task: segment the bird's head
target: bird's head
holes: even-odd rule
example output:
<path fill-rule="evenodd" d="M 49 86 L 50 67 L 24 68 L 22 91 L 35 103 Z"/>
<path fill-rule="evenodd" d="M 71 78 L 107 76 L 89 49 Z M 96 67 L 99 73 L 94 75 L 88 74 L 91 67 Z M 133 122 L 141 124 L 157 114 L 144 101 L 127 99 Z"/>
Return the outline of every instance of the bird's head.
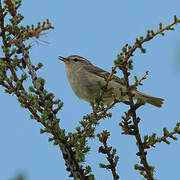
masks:
<path fill-rule="evenodd" d="M 62 61 L 68 66 L 71 65 L 76 66 L 84 64 L 87 65 L 87 64 L 91 64 L 92 63 L 83 57 L 76 55 L 70 55 L 72 56 L 65 57 L 59 56 L 58 58 Z"/>

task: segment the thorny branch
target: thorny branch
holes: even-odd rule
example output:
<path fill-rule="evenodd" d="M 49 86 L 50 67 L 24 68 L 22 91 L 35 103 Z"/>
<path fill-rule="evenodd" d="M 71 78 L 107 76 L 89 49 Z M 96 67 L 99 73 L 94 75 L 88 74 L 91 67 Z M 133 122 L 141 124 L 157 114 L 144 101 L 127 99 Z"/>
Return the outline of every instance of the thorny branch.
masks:
<path fill-rule="evenodd" d="M 145 149 L 151 148 L 150 147 L 150 146 L 155 147 L 156 142 L 157 143 L 164 142 L 167 144 L 170 144 L 170 141 L 166 139 L 170 138 L 174 140 L 178 140 L 176 139 L 178 138 L 173 135 L 180 134 L 180 123 L 177 123 L 176 126 L 172 132 L 170 132 L 165 128 L 163 128 L 163 136 L 161 137 L 156 137 L 156 135 L 154 132 L 152 136 L 145 136 L 144 139 L 143 145 Z"/>
<path fill-rule="evenodd" d="M 140 118 L 136 116 L 136 110 L 135 105 L 133 101 L 133 95 L 131 91 L 131 88 L 129 82 L 129 78 L 130 73 L 128 73 L 128 70 L 126 66 L 121 66 L 120 69 L 122 70 L 124 77 L 126 85 L 127 92 L 130 104 L 130 108 L 128 112 L 131 117 L 132 117 L 133 123 L 133 135 L 135 136 L 137 143 L 138 148 L 139 150 L 138 154 L 141 160 L 141 164 L 143 164 L 146 174 L 143 176 L 149 180 L 153 180 L 153 172 L 151 166 L 150 167 L 147 161 L 146 155 L 147 153 L 144 149 L 144 147 L 141 138 L 139 129 L 138 124 L 140 122 Z"/>
<path fill-rule="evenodd" d="M 169 30 L 174 30 L 173 26 L 176 24 L 180 23 L 180 19 L 178 19 L 175 15 L 174 17 L 174 21 L 168 25 L 164 27 L 162 27 L 162 23 L 159 24 L 159 29 L 155 32 L 152 30 L 148 30 L 145 38 L 141 37 L 140 38 L 140 39 L 137 38 L 135 43 L 132 48 L 128 48 L 130 49 L 125 53 L 124 61 L 130 60 L 129 59 L 130 57 L 134 55 L 133 54 L 137 48 L 140 48 L 143 53 L 145 52 L 145 50 L 142 46 L 145 42 L 149 41 L 159 34 L 164 35 L 164 31 Z"/>
<path fill-rule="evenodd" d="M 123 102 L 120 100 L 116 100 L 118 99 L 114 100 L 114 102 L 105 108 L 99 113 L 101 114 L 96 114 L 94 111 L 93 115 L 94 115 L 93 119 L 90 120 L 92 121 L 89 121 L 87 125 L 80 131 L 78 133 L 74 138 L 72 144 L 75 144 L 78 140 L 79 138 L 83 137 L 84 134 L 86 134 L 88 129 L 92 126 L 94 122 L 93 120 L 99 121 L 101 119 L 106 115 L 107 111 L 111 109 L 113 106 L 119 102 Z"/>
<path fill-rule="evenodd" d="M 106 130 L 101 133 L 97 135 L 99 139 L 99 141 L 104 145 L 99 147 L 99 153 L 105 154 L 107 155 L 107 159 L 109 163 L 110 164 L 106 165 L 101 163 L 100 166 L 101 168 L 105 168 L 106 169 L 111 170 L 113 177 L 114 180 L 118 180 L 119 178 L 119 176 L 116 171 L 116 166 L 118 162 L 119 158 L 119 157 L 114 155 L 116 154 L 116 149 L 112 149 L 112 147 L 109 147 L 107 144 L 107 140 L 110 135 L 110 133 Z"/>
<path fill-rule="evenodd" d="M 138 80 L 137 76 L 134 76 L 136 82 L 136 86 L 140 85 L 144 85 L 142 83 L 142 81 L 146 79 L 148 74 L 149 74 L 149 70 L 148 72 L 147 70 L 142 78 L 139 79 L 141 80 Z"/>
<path fill-rule="evenodd" d="M 174 18 L 174 22 L 167 26 L 163 28 L 161 23 L 158 31 L 154 32 L 152 30 L 147 32 L 147 34 L 145 38 L 141 37 L 140 39 L 136 39 L 136 41 L 133 47 L 129 47 L 129 50 L 126 49 L 128 45 L 123 46 L 123 51 L 120 56 L 119 62 L 117 61 L 119 69 L 123 72 L 125 84 L 126 86 L 128 97 L 130 104 L 129 103 L 130 108 L 128 112 L 126 114 L 126 118 L 123 119 L 126 120 L 122 123 L 126 124 L 126 126 L 122 126 L 122 128 L 128 129 L 127 134 L 134 135 L 136 139 L 137 144 L 139 151 L 137 154 L 140 158 L 142 166 L 139 165 L 137 166 L 142 168 L 135 168 L 139 170 L 140 170 L 142 175 L 147 179 L 149 180 L 153 180 L 154 178 L 153 176 L 154 168 L 148 164 L 147 157 L 147 152 L 144 150 L 148 147 L 148 143 L 146 144 L 143 143 L 141 138 L 139 129 L 138 125 L 140 121 L 140 117 L 137 117 L 136 110 L 141 106 L 136 106 L 139 104 L 134 104 L 133 99 L 133 95 L 130 88 L 134 86 L 130 86 L 129 79 L 130 73 L 128 70 L 128 62 L 130 57 L 133 56 L 134 51 L 139 47 L 144 54 L 145 50 L 142 46 L 143 43 L 148 41 L 155 37 L 156 35 L 160 34 L 165 35 L 162 33 L 166 30 L 173 30 L 175 29 L 171 27 L 175 24 L 176 24 L 180 23 L 180 19 L 177 19 L 175 15 Z M 148 76 L 148 70 L 143 77 L 139 80 L 135 76 L 135 86 L 142 85 L 141 84 L 142 80 L 146 79 L 147 74 Z M 167 134 L 167 137 L 163 137 L 162 139 L 156 139 L 156 141 L 150 143 L 149 145 L 153 145 L 157 142 L 162 140 L 166 141 L 166 138 L 173 135 L 175 133 L 169 133 L 171 134 Z M 129 126 L 130 122 L 128 122 L 131 116 L 133 123 L 131 126 Z"/>
<path fill-rule="evenodd" d="M 44 88 L 44 82 L 42 78 L 38 78 L 36 71 L 37 70 L 32 64 L 29 55 L 29 47 L 25 47 L 23 41 L 29 38 L 29 37 L 38 36 L 41 31 L 46 30 L 52 28 L 48 20 L 46 24 L 41 25 L 33 31 L 28 28 L 27 29 L 23 28 L 21 30 L 18 26 L 19 22 L 19 15 L 16 11 L 20 5 L 22 1 L 18 1 L 14 4 L 15 1 L 6 0 L 8 1 L 4 1 L 6 7 L 2 7 L 1 0 L 0 3 L 0 14 L 1 12 L 0 21 L 0 27 L 1 31 L 0 35 L 2 39 L 3 45 L 3 50 L 5 54 L 5 57 L 0 59 L 1 67 L 0 85 L 6 88 L 6 91 L 11 94 L 12 93 L 17 96 L 19 101 L 23 107 L 28 109 L 32 113 L 30 118 L 38 120 L 42 125 L 46 128 L 40 132 L 48 132 L 54 136 L 49 140 L 54 140 L 55 144 L 59 145 L 62 152 L 65 163 L 67 167 L 67 171 L 70 171 L 72 176 L 76 179 L 89 179 L 89 176 L 85 174 L 84 169 L 80 166 L 79 161 L 76 157 L 74 152 L 71 146 L 69 146 L 65 136 L 64 137 L 59 126 L 59 120 L 56 116 L 56 113 L 62 108 L 62 103 L 57 102 L 53 101 L 54 96 L 52 93 L 48 93 Z M 13 61 L 17 63 L 15 64 L 22 69 L 27 67 L 30 75 L 31 75 L 33 87 L 30 89 L 37 95 L 32 95 L 28 94 L 23 85 L 23 81 L 28 77 L 26 75 L 22 75 L 23 79 L 19 79 L 13 64 Z M 5 21 L 6 10 L 10 10 L 9 11 L 12 17 L 12 25 L 5 26 L 4 19 Z M 14 60 L 12 57 L 15 53 L 22 54 L 22 59 L 18 59 L 16 56 Z M 7 75 L 7 70 L 9 69 L 11 73 L 11 80 Z M 17 49 L 10 53 L 11 46 L 15 46 Z M 58 104 L 59 107 L 57 109 L 53 109 L 53 104 Z M 16 38 L 7 38 L 6 32 L 8 32 L 9 37 L 13 35 Z M 25 63 L 25 66 L 20 66 L 20 63 Z M 21 31 L 21 33 L 18 37 L 17 33 Z M 24 33 L 27 37 L 23 39 Z M 34 35 L 31 33 L 34 32 Z"/>

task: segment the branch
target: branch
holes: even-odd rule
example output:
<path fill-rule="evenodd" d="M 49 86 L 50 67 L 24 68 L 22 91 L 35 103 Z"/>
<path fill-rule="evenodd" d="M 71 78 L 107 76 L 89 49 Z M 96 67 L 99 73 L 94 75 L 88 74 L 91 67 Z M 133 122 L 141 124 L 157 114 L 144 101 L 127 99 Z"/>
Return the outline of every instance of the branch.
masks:
<path fill-rule="evenodd" d="M 144 138 L 144 142 L 143 142 L 145 150 L 146 149 L 150 148 L 150 146 L 155 147 L 156 142 L 157 143 L 164 142 L 167 144 L 171 144 L 169 143 L 171 142 L 166 139 L 170 138 L 174 140 L 178 140 L 176 139 L 178 138 L 173 135 L 180 134 L 180 123 L 177 123 L 176 126 L 172 132 L 170 132 L 165 128 L 163 128 L 163 133 L 165 134 L 161 137 L 156 137 L 156 135 L 154 132 L 152 136 L 145 136 Z"/>
<path fill-rule="evenodd" d="M 0 3 L 0 27 L 1 31 L 0 36 L 3 40 L 3 51 L 6 57 L 0 59 L 0 72 L 2 76 L 0 78 L 0 84 L 7 89 L 5 89 L 9 94 L 13 93 L 17 96 L 21 106 L 27 109 L 31 112 L 31 118 L 36 120 L 44 126 L 44 129 L 41 129 L 41 133 L 45 132 L 50 133 L 53 137 L 48 139 L 51 141 L 54 141 L 54 144 L 59 146 L 62 152 L 65 163 L 67 170 L 71 172 L 70 176 L 74 176 L 74 179 L 88 179 L 89 177 L 85 171 L 80 164 L 80 160 L 76 157 L 76 153 L 73 151 L 73 147 L 69 146 L 64 130 L 59 127 L 59 120 L 56 116 L 57 112 L 61 109 L 63 104 L 60 100 L 53 101 L 54 97 L 53 93 L 48 93 L 44 87 L 45 81 L 41 78 L 37 76 L 36 72 L 38 69 L 31 62 L 29 55 L 29 49 L 31 48 L 24 45 L 24 41 L 29 38 L 34 37 L 36 32 L 40 33 L 41 31 L 53 28 L 48 21 L 49 26 L 45 28 L 44 24 L 34 31 L 34 36 L 30 30 L 27 35 L 27 29 L 19 25 L 19 24 L 23 18 L 16 12 L 18 8 L 21 4 L 14 4 L 14 1 L 6 0 L 8 1 L 4 1 L 6 7 L 2 7 L 1 0 Z M 27 75 L 22 73 L 22 69 L 26 70 L 26 67 L 31 78 L 33 86 L 29 88 L 32 93 L 33 94 L 29 94 L 26 90 L 23 84 L 25 79 L 27 79 Z M 5 26 L 4 19 L 5 21 L 6 9 L 11 17 L 11 23 Z M 21 72 L 21 77 L 20 79 L 15 71 Z M 22 54 L 22 59 L 18 58 L 17 54 Z M 10 35 L 14 35 L 13 41 L 10 37 Z M 20 66 L 21 63 L 25 63 L 25 66 Z M 54 110 L 54 105 L 59 106 Z M 21 37 L 17 35 L 21 32 Z M 11 49 L 12 46 L 17 49 Z M 27 36 L 24 39 L 24 34 Z M 36 36 L 40 34 L 36 34 Z"/>
<path fill-rule="evenodd" d="M 145 150 L 148 146 L 149 145 L 154 145 L 153 143 L 149 144 L 146 142 L 143 143 L 141 138 L 139 129 L 138 125 L 140 121 L 140 117 L 137 117 L 136 110 L 143 104 L 136 103 L 136 105 L 133 101 L 134 94 L 131 92 L 132 88 L 142 84 L 142 80 L 146 79 L 147 74 L 148 76 L 148 70 L 143 77 L 139 80 L 135 77 L 136 83 L 135 81 L 135 85 L 130 86 L 129 79 L 130 74 L 129 70 L 131 70 L 133 66 L 132 65 L 132 60 L 128 60 L 133 54 L 137 48 L 141 49 L 142 53 L 145 53 L 145 49 L 142 47 L 143 43 L 149 41 L 159 34 L 164 35 L 163 31 L 168 30 L 174 30 L 173 25 L 180 23 L 180 19 L 177 19 L 175 15 L 174 18 L 174 22 L 163 28 L 162 29 L 162 24 L 161 22 L 159 28 L 160 29 L 155 32 L 151 30 L 152 31 L 147 31 L 147 34 L 145 38 L 141 37 L 139 38 L 141 39 L 136 39 L 136 43 L 132 47 L 127 44 L 122 48 L 122 51 L 120 55 L 119 54 L 116 61 L 115 59 L 115 65 L 119 67 L 123 74 L 128 97 L 129 101 L 129 107 L 130 105 L 128 112 L 125 113 L 126 117 L 123 117 L 123 122 L 121 123 L 120 124 L 124 131 L 124 134 L 127 134 L 135 136 L 139 152 L 136 154 L 140 157 L 142 166 L 138 165 L 135 165 L 135 169 L 140 170 L 142 175 L 149 180 L 155 179 L 153 177 L 154 167 L 153 167 L 148 164 L 147 157 L 147 153 Z M 174 138 L 171 133 L 166 133 L 166 136 L 160 139 L 156 139 L 155 144 L 157 140 L 161 141 L 166 141 L 167 143 L 166 138 L 169 137 Z M 132 121 L 129 120 L 132 118 Z M 127 49 L 128 46 L 128 51 Z"/>
<path fill-rule="evenodd" d="M 138 154 L 141 160 L 141 165 L 142 163 L 144 167 L 144 171 L 147 173 L 143 176 L 149 180 L 155 179 L 153 177 L 153 173 L 151 165 L 150 167 L 147 161 L 146 154 L 147 154 L 145 150 L 144 152 L 144 147 L 142 142 L 139 129 L 138 124 L 140 120 L 141 119 L 137 117 L 136 113 L 136 109 L 135 105 L 133 101 L 133 96 L 134 96 L 131 91 L 131 88 L 129 82 L 129 77 L 130 73 L 128 73 L 128 68 L 127 70 L 126 64 L 122 64 L 122 67 L 121 65 L 120 70 L 122 70 L 124 77 L 126 87 L 129 101 L 130 103 L 130 108 L 128 112 L 129 116 L 131 116 L 133 121 L 133 135 L 135 136 L 137 143 L 138 148 L 139 150 Z"/>
<path fill-rule="evenodd" d="M 114 102 L 105 108 L 98 114 L 97 113 L 97 108 L 100 108 L 97 106 L 94 108 L 96 109 L 92 108 L 94 109 L 94 113 L 92 113 L 92 117 L 90 119 L 89 117 L 89 122 L 87 124 L 83 129 L 78 131 L 78 132 L 73 139 L 72 145 L 73 144 L 77 143 L 78 139 L 82 138 L 85 134 L 88 134 L 89 129 L 95 122 L 95 126 L 98 122 L 98 121 L 102 119 L 103 118 L 108 117 L 107 112 L 108 110 L 113 109 L 111 108 L 115 106 L 114 105 L 118 103 L 123 102 L 123 101 L 115 99 Z"/>
<path fill-rule="evenodd" d="M 140 85 L 144 85 L 142 83 L 142 81 L 146 79 L 148 74 L 149 74 L 149 71 L 146 71 L 143 77 L 139 80 L 138 80 L 137 76 L 134 76 L 135 80 L 135 82 L 136 86 Z"/>
<path fill-rule="evenodd" d="M 129 60 L 130 57 L 134 55 L 132 54 L 137 50 L 135 49 L 140 48 L 143 53 L 145 53 L 145 49 L 141 46 L 146 42 L 149 41 L 159 34 L 164 35 L 164 31 L 169 30 L 173 30 L 175 29 L 171 26 L 175 26 L 173 25 L 180 23 L 180 18 L 178 19 L 175 15 L 174 17 L 174 21 L 168 25 L 164 27 L 162 27 L 162 23 L 159 24 L 159 29 L 155 32 L 152 30 L 148 30 L 145 38 L 141 37 L 139 39 L 137 38 L 135 43 L 134 43 L 133 47 L 130 47 L 129 45 L 129 50 L 127 51 L 125 51 L 125 55 L 124 60 L 125 61 Z M 128 45 L 127 43 L 123 48 L 125 50 Z"/>
<path fill-rule="evenodd" d="M 106 130 L 101 133 L 97 135 L 99 139 L 100 142 L 103 143 L 103 146 L 100 146 L 99 149 L 99 153 L 105 154 L 107 155 L 107 159 L 109 163 L 109 165 L 107 165 L 100 163 L 100 167 L 103 168 L 110 170 L 108 169 L 110 169 L 112 173 L 113 177 L 114 180 L 118 180 L 119 178 L 119 176 L 116 171 L 116 167 L 119 159 L 119 156 L 115 156 L 116 152 L 116 149 L 112 149 L 112 147 L 108 147 L 107 144 L 107 140 L 110 135 L 110 133 Z M 111 150 L 113 151 L 111 153 Z"/>

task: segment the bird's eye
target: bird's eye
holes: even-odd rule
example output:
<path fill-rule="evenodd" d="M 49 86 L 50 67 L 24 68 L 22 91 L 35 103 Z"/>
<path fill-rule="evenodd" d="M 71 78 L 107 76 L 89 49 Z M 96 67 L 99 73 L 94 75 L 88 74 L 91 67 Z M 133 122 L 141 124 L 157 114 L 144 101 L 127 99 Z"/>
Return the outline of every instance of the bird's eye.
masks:
<path fill-rule="evenodd" d="M 80 60 L 76 58 L 72 60 L 74 60 L 76 62 Z"/>

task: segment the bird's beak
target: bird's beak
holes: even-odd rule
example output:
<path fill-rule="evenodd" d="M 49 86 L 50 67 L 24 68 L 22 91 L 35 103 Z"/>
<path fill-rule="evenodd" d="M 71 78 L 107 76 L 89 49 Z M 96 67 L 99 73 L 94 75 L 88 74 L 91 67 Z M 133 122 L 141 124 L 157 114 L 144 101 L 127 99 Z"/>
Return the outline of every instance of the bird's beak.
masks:
<path fill-rule="evenodd" d="M 64 62 L 67 62 L 68 60 L 68 59 L 61 56 L 58 56 L 58 60 L 59 59 Z"/>

